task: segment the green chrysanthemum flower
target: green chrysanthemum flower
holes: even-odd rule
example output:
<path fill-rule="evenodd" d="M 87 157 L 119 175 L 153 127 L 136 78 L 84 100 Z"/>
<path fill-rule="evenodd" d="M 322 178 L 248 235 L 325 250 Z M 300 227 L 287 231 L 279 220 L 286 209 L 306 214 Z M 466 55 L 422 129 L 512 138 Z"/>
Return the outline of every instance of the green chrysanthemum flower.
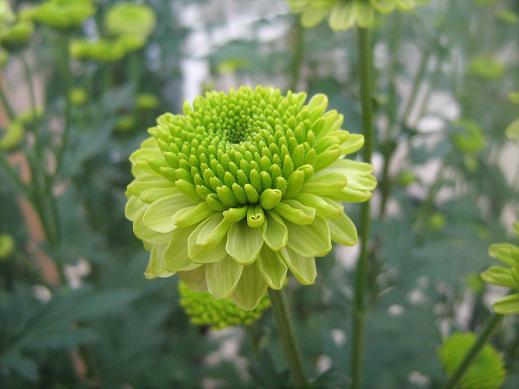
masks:
<path fill-rule="evenodd" d="M 459 385 L 459 389 L 497 389 L 503 384 L 506 374 L 503 358 L 491 345 L 486 344 L 465 373 L 461 379 Z M 476 335 L 469 332 L 467 333 L 455 333 L 445 340 L 438 350 L 438 354 L 446 372 L 449 376 L 453 374 L 476 341 Z"/>
<path fill-rule="evenodd" d="M 370 28 L 374 25 L 376 12 L 386 14 L 396 10 L 405 11 L 409 11 L 415 8 L 417 4 L 417 0 L 287 0 L 292 11 L 296 13 L 301 13 L 301 22 L 304 27 L 314 27 L 327 17 L 331 28 L 335 31 L 343 31 L 355 26 L 366 28 Z"/>
<path fill-rule="evenodd" d="M 505 131 L 507 137 L 511 140 L 513 140 L 519 142 L 519 118 L 518 118 L 508 125 L 508 126 Z"/>
<path fill-rule="evenodd" d="M 118 3 L 109 9 L 105 18 L 105 27 L 108 33 L 116 36 L 125 35 L 132 35 L 141 38 L 145 40 L 151 33 L 155 27 L 156 21 L 155 15 L 152 9 L 148 6 L 131 3 Z"/>
<path fill-rule="evenodd" d="M 69 98 L 72 105 L 76 106 L 80 106 L 84 104 L 88 99 L 88 95 L 87 91 L 83 88 L 73 88 L 70 93 Z"/>
<path fill-rule="evenodd" d="M 78 40 L 71 42 L 70 50 L 73 57 L 79 59 L 92 60 L 98 62 L 115 62 L 121 60 L 127 53 L 127 49 L 116 41 L 107 40 L 103 39 L 99 39 L 98 41 Z"/>
<path fill-rule="evenodd" d="M 115 126 L 115 131 L 119 133 L 125 133 L 129 132 L 134 129 L 136 125 L 136 121 L 135 117 L 131 114 L 125 114 L 118 119 Z"/>
<path fill-rule="evenodd" d="M 6 24 L 0 25 L 0 44 L 8 50 L 14 50 L 22 48 L 27 44 L 33 33 L 34 27 L 32 23 L 24 20 L 20 20 L 16 22 L 11 24 Z"/>
<path fill-rule="evenodd" d="M 137 109 L 145 111 L 153 110 L 159 107 L 160 101 L 158 97 L 152 94 L 147 93 L 143 93 L 138 95 L 136 100 L 136 104 L 135 104 Z"/>
<path fill-rule="evenodd" d="M 207 292 L 192 291 L 184 283 L 179 282 L 180 303 L 186 313 L 190 318 L 191 322 L 196 325 L 206 325 L 216 329 L 223 329 L 231 326 L 242 325 L 249 325 L 258 320 L 266 309 L 270 306 L 270 301 L 267 295 L 264 295 L 257 306 L 251 311 L 241 309 L 228 299 L 217 299 Z"/>
<path fill-rule="evenodd" d="M 482 128 L 474 121 L 466 119 L 460 119 L 454 123 L 456 129 L 451 138 L 455 146 L 460 152 L 469 154 L 476 153 L 482 150 L 486 147 L 486 140 Z"/>
<path fill-rule="evenodd" d="M 354 245 L 358 241 L 355 226 L 344 212 L 342 201 L 361 202 L 368 200 L 376 185 L 372 165 L 341 158 L 360 149 L 363 144 L 363 137 L 340 129 L 344 118 L 334 110 L 326 112 L 327 98 L 323 95 L 316 95 L 305 105 L 306 94 L 289 92 L 285 97 L 278 89 L 257 86 L 254 90 L 245 86 L 227 93 L 209 92 L 195 100 L 192 107 L 185 102 L 182 115 L 164 114 L 158 118 L 156 127 L 149 129 L 150 136 L 130 158 L 135 179 L 128 187 L 126 212 L 127 218 L 134 222 L 134 231 L 152 254 L 145 274 L 148 278 L 169 276 L 175 273 L 193 290 L 207 291 L 217 298 L 230 298 L 243 309 L 254 309 L 268 288 L 279 289 L 283 288 L 288 268 L 302 284 L 313 284 L 317 275 L 314 257 L 326 255 L 332 248 L 332 240 L 345 245 Z"/>
<path fill-rule="evenodd" d="M 0 260 L 2 260 L 8 258 L 12 253 L 14 249 L 15 245 L 14 239 L 9 235 L 7 234 L 0 234 Z"/>
<path fill-rule="evenodd" d="M 35 7 L 24 10 L 23 14 L 25 18 L 27 18 L 48 26 L 59 29 L 69 29 L 78 27 L 82 24 L 84 20 L 94 14 L 95 10 L 92 0 L 48 0 Z"/>
<path fill-rule="evenodd" d="M 3 134 L 0 131 L 0 150 L 10 151 L 16 149 L 22 141 L 25 135 L 25 129 L 21 124 L 17 122 L 12 122 L 7 128 Z"/>
<path fill-rule="evenodd" d="M 481 276 L 484 281 L 491 284 L 513 289 L 519 291 L 519 246 L 509 243 L 492 244 L 489 248 L 489 255 L 499 260 L 510 267 L 492 266 L 483 272 Z M 494 305 L 494 309 L 497 313 L 505 315 L 508 314 L 515 314 L 519 313 L 519 293 L 515 293 L 507 296 L 497 301 Z M 519 238 L 519 223 L 515 223 L 514 228 L 515 235 Z"/>

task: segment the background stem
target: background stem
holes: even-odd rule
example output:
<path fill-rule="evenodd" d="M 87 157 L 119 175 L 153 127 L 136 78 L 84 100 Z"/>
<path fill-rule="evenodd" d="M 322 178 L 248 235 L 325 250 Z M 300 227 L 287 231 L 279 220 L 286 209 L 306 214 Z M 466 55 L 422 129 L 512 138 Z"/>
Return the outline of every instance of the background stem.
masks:
<path fill-rule="evenodd" d="M 370 228 L 370 202 L 362 203 L 359 231 L 359 235 L 361 246 L 361 250 L 357 265 L 355 277 L 353 328 L 352 361 L 351 369 L 352 379 L 352 388 L 357 389 L 361 387 L 361 383 L 363 352 L 363 340 L 365 308 L 364 309 L 365 287 L 367 270 L 368 248 L 368 240 Z M 359 70 L 360 80 L 360 90 L 362 109 L 362 125 L 365 142 L 363 150 L 363 161 L 370 163 L 371 161 L 373 148 L 373 128 L 372 83 L 372 53 L 370 31 L 369 29 L 358 28 L 358 35 Z"/>
<path fill-rule="evenodd" d="M 303 56 L 304 30 L 301 24 L 299 17 L 296 17 L 293 27 L 293 50 L 291 71 L 289 89 L 295 92 L 297 89 L 300 77 L 300 73 Z"/>
<path fill-rule="evenodd" d="M 492 334 L 502 320 L 504 316 L 497 314 L 493 314 L 490 318 L 485 327 L 476 340 L 476 341 L 447 383 L 444 387 L 444 389 L 453 389 L 459 382 L 463 375 L 468 369 L 479 353 L 490 338 Z"/>
<path fill-rule="evenodd" d="M 290 371 L 296 388 L 303 388 L 307 386 L 307 381 L 305 377 L 299 348 L 295 338 L 289 310 L 284 290 L 274 291 L 276 290 L 269 289 L 269 294 L 275 319 L 279 337 L 286 355 Z"/>

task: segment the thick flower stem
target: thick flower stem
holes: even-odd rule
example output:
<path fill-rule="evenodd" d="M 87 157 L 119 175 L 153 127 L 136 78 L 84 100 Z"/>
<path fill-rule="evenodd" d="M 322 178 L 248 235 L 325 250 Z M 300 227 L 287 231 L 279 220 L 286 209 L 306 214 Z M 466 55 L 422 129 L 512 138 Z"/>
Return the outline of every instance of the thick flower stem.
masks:
<path fill-rule="evenodd" d="M 305 388 L 307 385 L 307 381 L 305 377 L 299 347 L 295 338 L 289 310 L 285 295 L 283 290 L 276 291 L 269 288 L 269 294 L 276 323 L 279 336 L 288 361 L 289 367 L 296 388 Z"/>
<path fill-rule="evenodd" d="M 368 253 L 368 240 L 370 228 L 370 201 L 362 204 L 359 231 L 361 245 L 360 254 L 357 264 L 355 279 L 354 304 L 353 327 L 352 362 L 351 366 L 352 382 L 352 388 L 357 389 L 361 387 L 361 383 L 363 352 L 363 342 L 365 307 L 364 306 Z M 371 161 L 373 146 L 373 128 L 372 83 L 372 53 L 370 33 L 369 29 L 358 28 L 358 35 L 359 64 L 360 84 L 360 90 L 362 109 L 362 125 L 365 142 L 363 153 L 363 161 L 370 163 Z"/>
<path fill-rule="evenodd" d="M 503 316 L 498 314 L 494 314 L 490 318 L 482 332 L 479 335 L 474 344 L 467 354 L 464 359 L 450 378 L 444 387 L 444 389 L 452 389 L 456 387 L 460 380 L 471 365 L 491 336 L 502 320 Z"/>

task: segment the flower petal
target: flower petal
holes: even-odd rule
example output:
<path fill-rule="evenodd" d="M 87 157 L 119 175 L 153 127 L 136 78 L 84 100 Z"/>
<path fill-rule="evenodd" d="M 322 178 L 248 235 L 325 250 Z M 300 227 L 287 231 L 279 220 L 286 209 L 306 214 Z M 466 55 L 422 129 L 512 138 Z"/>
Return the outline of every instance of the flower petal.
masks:
<path fill-rule="evenodd" d="M 213 219 L 209 218 L 200 223 L 189 236 L 188 241 L 188 254 L 191 260 L 196 263 L 209 263 L 216 262 L 224 258 L 227 254 L 225 247 L 225 240 L 211 244 L 199 245 L 197 244 L 198 236 L 201 232 L 203 233 L 207 224 L 213 223 Z"/>
<path fill-rule="evenodd" d="M 310 285 L 314 283 L 317 276 L 317 272 L 316 268 L 315 259 L 312 257 L 304 257 L 298 254 L 289 248 L 284 248 L 278 252 L 279 254 L 288 267 L 289 269 L 299 282 L 304 285 Z"/>
<path fill-rule="evenodd" d="M 513 294 L 503 298 L 496 302 L 493 306 L 496 313 L 504 315 L 515 314 L 519 313 L 519 294 Z"/>
<path fill-rule="evenodd" d="M 241 308 L 248 311 L 253 310 L 258 304 L 261 299 L 264 295 L 268 287 L 266 282 L 263 278 L 261 273 L 258 269 L 256 264 L 251 264 L 253 265 L 244 266 L 241 277 L 231 297 L 234 302 Z"/>
<path fill-rule="evenodd" d="M 172 216 L 178 211 L 186 207 L 189 207 L 193 205 L 192 201 L 184 195 L 180 193 L 178 193 L 159 199 L 150 205 L 144 214 L 143 219 L 144 224 L 149 228 L 157 232 L 166 233 L 172 231 L 175 227 Z"/>
<path fill-rule="evenodd" d="M 196 269 L 190 271 L 186 271 L 180 272 L 178 274 L 182 281 L 187 285 L 189 289 L 196 291 L 205 292 L 207 291 L 207 286 L 205 278 L 205 266 L 201 266 Z"/>
<path fill-rule="evenodd" d="M 312 224 L 303 226 L 291 223 L 287 223 L 288 231 L 288 247 L 302 256 L 306 257 L 325 256 L 332 248 L 329 228 L 325 219 L 319 216 L 317 216 Z"/>
<path fill-rule="evenodd" d="M 513 288 L 518 288 L 518 283 L 513 277 L 511 269 L 506 269 L 502 267 L 496 266 L 491 266 L 486 270 L 481 273 L 481 277 L 485 282 L 504 287 Z"/>
<path fill-rule="evenodd" d="M 147 279 L 152 279 L 158 277 L 169 277 L 175 273 L 170 272 L 163 268 L 161 258 L 166 246 L 167 245 L 161 245 L 155 244 L 152 249 L 149 261 L 144 274 Z"/>
<path fill-rule="evenodd" d="M 490 245 L 488 250 L 489 254 L 492 258 L 497 259 L 506 264 L 511 266 L 515 266 L 519 265 L 519 247 L 516 246 L 510 243 L 497 243 Z"/>
<path fill-rule="evenodd" d="M 343 205 L 335 201 L 330 200 L 325 197 L 318 196 L 310 193 L 300 193 L 295 199 L 305 206 L 310 207 L 316 209 L 317 215 L 328 217 L 338 217 L 344 212 Z"/>
<path fill-rule="evenodd" d="M 226 247 L 227 253 L 237 261 L 242 264 L 249 264 L 255 261 L 260 251 L 263 244 L 263 238 L 260 229 L 256 228 L 250 228 L 245 220 L 235 223 L 229 228 Z"/>
<path fill-rule="evenodd" d="M 202 265 L 194 263 L 190 260 L 188 253 L 188 238 L 194 229 L 195 228 L 177 228 L 171 233 L 169 242 L 163 254 L 162 261 L 163 267 L 167 270 L 172 272 L 187 271 L 192 270 Z"/>
<path fill-rule="evenodd" d="M 352 246 L 358 243 L 358 239 L 357 232 L 356 228 L 354 224 L 348 216 L 343 212 L 339 217 L 335 218 L 330 218 L 326 220 L 330 229 L 331 239 L 334 241 L 347 246 Z"/>
<path fill-rule="evenodd" d="M 266 221 L 262 227 L 263 231 L 263 238 L 267 246 L 276 251 L 286 246 L 288 239 L 288 231 L 286 226 L 282 219 L 273 212 L 267 212 L 266 215 Z"/>
<path fill-rule="evenodd" d="M 208 206 L 206 202 L 201 202 L 199 204 L 181 209 L 174 214 L 172 218 L 172 222 L 177 226 L 181 227 L 185 227 L 197 224 L 210 216 L 216 212 Z"/>
<path fill-rule="evenodd" d="M 217 262 L 205 265 L 206 269 L 205 274 L 208 291 L 216 298 L 219 299 L 228 297 L 234 290 L 239 280 L 243 270 L 243 265 L 239 264 L 229 256 L 226 256 L 225 258 Z"/>
<path fill-rule="evenodd" d="M 260 253 L 260 255 L 258 258 L 258 267 L 263 277 L 267 283 L 270 288 L 278 290 L 283 288 L 287 273 L 287 266 L 279 256 L 273 251 L 264 246 Z"/>
<path fill-rule="evenodd" d="M 281 217 L 293 223 L 302 225 L 311 224 L 315 217 L 315 209 L 305 206 L 299 202 L 295 200 L 284 200 L 277 205 L 274 209 Z"/>

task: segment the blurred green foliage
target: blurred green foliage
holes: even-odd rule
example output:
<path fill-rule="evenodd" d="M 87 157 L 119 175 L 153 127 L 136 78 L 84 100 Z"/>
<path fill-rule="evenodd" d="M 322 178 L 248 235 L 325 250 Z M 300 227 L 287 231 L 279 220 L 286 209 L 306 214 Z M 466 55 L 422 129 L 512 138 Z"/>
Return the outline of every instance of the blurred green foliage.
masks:
<path fill-rule="evenodd" d="M 7 67 L 19 67 L 23 58 L 30 55 L 32 72 L 44 82 L 44 112 L 22 126 L 28 135 L 40 131 L 42 143 L 50 152 L 64 140 L 53 128 L 64 120 L 68 99 L 74 101 L 70 110 L 70 132 L 59 177 L 52 192 L 36 192 L 44 216 L 47 205 L 55 204 L 58 244 L 40 243 L 40 248 L 69 276 L 58 285 L 50 285 L 37 264 L 34 243 L 19 205 L 22 194 L 6 170 L 0 165 L 0 234 L 14 238 L 13 248 L 0 262 L 0 388 L 124 387 L 167 387 L 198 388 L 210 378 L 223 387 L 287 387 L 288 376 L 270 313 L 245 331 L 214 332 L 192 326 L 180 307 L 176 279 L 146 281 L 143 276 L 147 256 L 124 218 L 124 190 L 130 179 L 128 156 L 146 136 L 145 132 L 159 112 L 179 112 L 186 78 L 194 72 L 193 61 L 207 61 L 208 71 L 203 84 L 219 88 L 260 83 L 287 89 L 296 66 L 300 66 L 298 89 L 328 94 L 330 105 L 345 115 L 345 128 L 360 133 L 360 119 L 355 31 L 332 33 L 325 22 L 302 35 L 302 63 L 295 61 L 296 18 L 280 0 L 187 1 L 146 0 L 156 16 L 156 23 L 145 43 L 114 61 L 74 60 L 71 81 L 63 75 L 64 39 L 96 39 L 103 35 L 105 16 L 116 0 L 96 1 L 96 12 L 79 27 L 65 32 L 38 24 L 27 49 L 10 51 Z M 490 313 L 485 299 L 489 291 L 473 277 L 492 263 L 486 252 L 490 243 L 507 239 L 503 222 L 518 212 L 519 176 L 503 152 L 517 143 L 517 107 L 507 95 L 519 89 L 519 66 L 517 44 L 519 4 L 515 1 L 434 0 L 410 14 L 394 14 L 378 20 L 375 33 L 377 159 L 405 155 L 379 182 L 387 202 L 382 217 L 376 200 L 369 274 L 369 308 L 367 313 L 365 388 L 437 388 L 446 379 L 436 353 L 444 336 L 459 330 L 477 331 Z M 290 289 L 296 327 L 306 366 L 317 388 L 347 387 L 353 280 L 351 266 L 342 266 L 355 251 L 342 249 L 320 261 L 317 285 Z M 494 347 L 502 353 L 508 374 L 503 388 L 519 387 L 519 325 L 517 317 L 509 317 L 495 338 Z M 229 342 L 236 342 L 236 358 L 214 357 Z M 15 147 L 32 158 L 32 134 Z M 14 85 L 3 75 L 1 82 L 6 94 L 29 85 Z M 406 109 L 414 81 L 420 83 L 418 98 Z M 219 38 L 227 29 L 245 23 L 244 31 Z M 15 12 L 39 1 L 12 1 Z M 0 128 L 0 139 L 8 137 L 13 128 Z M 81 258 L 88 263 L 88 271 L 80 273 Z M 207 45 L 197 49 L 195 35 Z M 425 64 L 421 77 L 417 77 L 422 59 Z M 64 94 L 70 81 L 74 94 Z M 197 15 L 186 23 L 185 14 Z M 439 164 L 438 174 L 430 165 Z M 112 34 L 122 29 L 111 26 Z"/>

